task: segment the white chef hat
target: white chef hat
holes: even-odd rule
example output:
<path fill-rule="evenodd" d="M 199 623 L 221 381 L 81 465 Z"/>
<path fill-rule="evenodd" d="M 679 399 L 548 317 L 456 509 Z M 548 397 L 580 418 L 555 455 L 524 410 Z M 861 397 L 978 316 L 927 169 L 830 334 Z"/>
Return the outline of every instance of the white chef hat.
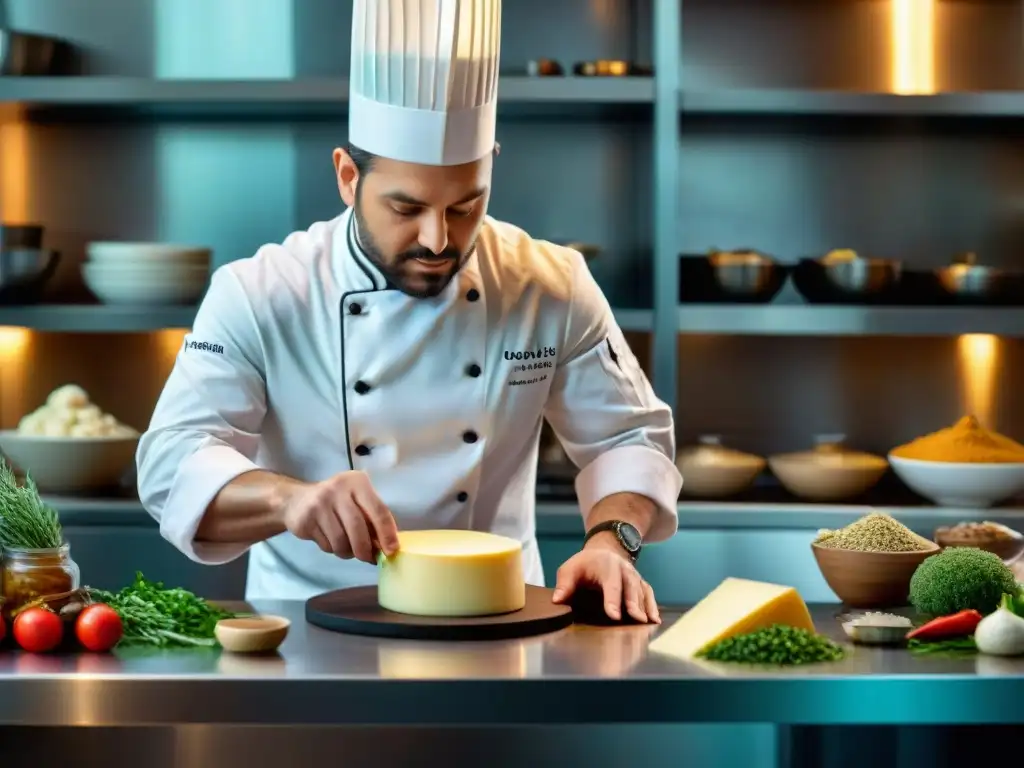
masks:
<path fill-rule="evenodd" d="M 350 83 L 349 142 L 362 150 L 394 160 L 431 165 L 455 165 L 477 160 L 494 150 L 501 13 L 501 0 L 354 0 Z"/>

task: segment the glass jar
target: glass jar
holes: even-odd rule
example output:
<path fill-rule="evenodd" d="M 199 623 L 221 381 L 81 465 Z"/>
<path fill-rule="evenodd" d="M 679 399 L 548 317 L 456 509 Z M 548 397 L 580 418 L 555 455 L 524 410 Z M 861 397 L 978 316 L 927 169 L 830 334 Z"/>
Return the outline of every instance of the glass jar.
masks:
<path fill-rule="evenodd" d="M 80 569 L 71 557 L 69 543 L 56 548 L 33 549 L 5 548 L 3 552 L 1 568 L 3 605 L 2 613 L 6 617 L 23 605 L 37 601 L 45 602 L 52 610 L 58 610 L 68 603 L 73 594 L 80 586 Z"/>

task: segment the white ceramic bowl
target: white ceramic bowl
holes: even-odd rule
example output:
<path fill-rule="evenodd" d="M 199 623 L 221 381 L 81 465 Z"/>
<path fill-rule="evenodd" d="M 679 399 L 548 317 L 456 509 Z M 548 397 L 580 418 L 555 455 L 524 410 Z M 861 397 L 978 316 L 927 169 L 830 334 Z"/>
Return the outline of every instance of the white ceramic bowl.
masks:
<path fill-rule="evenodd" d="M 94 242 L 87 245 L 86 252 L 90 262 L 98 264 L 123 265 L 154 263 L 167 263 L 209 266 L 212 254 L 211 249 L 197 246 L 155 243 L 115 242 Z"/>
<path fill-rule="evenodd" d="M 939 462 L 905 459 L 890 455 L 888 459 L 895 473 L 913 491 L 941 506 L 972 509 L 987 508 L 998 502 L 1004 501 L 1024 491 L 1024 463 L 996 463 L 992 464 Z"/>
<path fill-rule="evenodd" d="M 133 463 L 139 438 L 135 436 L 125 437 L 55 437 L 24 435 L 14 430 L 2 430 L 0 434 L 0 449 L 17 471 L 28 472 L 41 491 L 55 493 L 70 493 L 101 490 L 116 487 Z"/>
<path fill-rule="evenodd" d="M 209 270 L 204 267 L 192 267 L 164 270 L 155 268 L 148 270 L 136 268 L 110 268 L 104 265 L 86 263 L 82 265 L 82 276 L 87 287 L 101 302 L 109 304 L 142 305 L 195 304 L 203 297 L 209 277 Z"/>

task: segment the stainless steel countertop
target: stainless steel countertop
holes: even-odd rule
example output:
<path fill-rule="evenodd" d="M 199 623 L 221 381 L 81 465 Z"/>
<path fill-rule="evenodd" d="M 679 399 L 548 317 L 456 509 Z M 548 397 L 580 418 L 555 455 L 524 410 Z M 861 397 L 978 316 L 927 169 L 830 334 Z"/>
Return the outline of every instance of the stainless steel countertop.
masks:
<path fill-rule="evenodd" d="M 750 669 L 720 664 L 683 662 L 647 653 L 648 641 L 659 628 L 646 626 L 602 627 L 575 626 L 549 635 L 522 640 L 481 643 L 427 643 L 376 639 L 331 633 L 304 623 L 302 602 L 255 603 L 260 612 L 288 616 L 294 623 L 279 655 L 264 658 L 238 656 L 211 649 L 175 651 L 119 651 L 116 655 L 42 656 L 0 652 L 0 725 L 274 724 L 544 724 L 656 722 L 768 722 L 786 724 L 1024 723 L 1024 661 L 984 657 L 953 659 L 915 657 L 903 651 L 855 647 L 843 662 L 788 669 Z M 813 612 L 820 631 L 842 639 L 835 606 L 815 606 Z M 680 614 L 666 611 L 664 627 Z"/>

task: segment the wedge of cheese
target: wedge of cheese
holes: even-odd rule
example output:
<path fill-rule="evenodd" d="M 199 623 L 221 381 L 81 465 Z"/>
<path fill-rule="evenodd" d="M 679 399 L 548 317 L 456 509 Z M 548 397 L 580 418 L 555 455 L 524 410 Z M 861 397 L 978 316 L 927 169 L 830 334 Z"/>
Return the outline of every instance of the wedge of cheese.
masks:
<path fill-rule="evenodd" d="M 525 606 L 526 592 L 522 561 L 522 544 L 517 540 L 484 532 L 460 530 L 422 530 L 399 532 L 399 550 L 388 557 L 379 557 L 378 603 L 385 609 L 411 615 L 446 617 L 467 617 L 500 614 L 520 610 Z"/>
<path fill-rule="evenodd" d="M 768 583 L 728 577 L 678 620 L 663 631 L 648 647 L 651 651 L 684 659 L 692 659 L 701 650 L 728 637 L 751 632 L 775 624 L 781 624 L 816 631 L 807 607 L 795 588 Z"/>

